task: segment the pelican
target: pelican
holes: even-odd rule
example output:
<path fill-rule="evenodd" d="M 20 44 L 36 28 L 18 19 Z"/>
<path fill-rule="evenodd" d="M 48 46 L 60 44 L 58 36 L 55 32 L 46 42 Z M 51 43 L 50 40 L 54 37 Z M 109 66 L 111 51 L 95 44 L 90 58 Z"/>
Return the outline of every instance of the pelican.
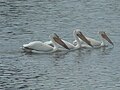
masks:
<path fill-rule="evenodd" d="M 105 43 L 105 41 L 107 41 L 112 45 L 114 46 L 113 42 L 112 42 L 104 31 L 99 31 L 100 39 L 102 41 L 98 41 L 92 38 L 85 36 L 85 37 L 89 42 L 90 40 L 91 45 L 94 47 L 103 47 L 107 46 Z M 75 44 L 78 42 L 76 41 L 72 42 Z M 80 41 L 81 41 L 81 40 L 80 39 Z"/>
<path fill-rule="evenodd" d="M 73 35 L 77 44 L 75 45 L 65 40 L 61 39 L 68 47 L 69 49 L 74 50 L 81 48 L 82 48 L 83 44 L 81 42 L 82 40 L 88 44 L 85 46 L 89 45 L 87 46 L 92 46 L 90 42 L 90 41 L 87 40 L 82 33 L 82 32 L 74 30 L 73 33 Z M 53 46 L 52 42 L 50 41 L 48 41 L 43 43 Z M 59 47 L 61 47 L 60 45 Z M 80 39 L 79 40 L 79 38 L 80 38 Z"/>
<path fill-rule="evenodd" d="M 32 50 L 37 51 L 49 52 L 53 52 L 61 50 L 59 49 L 57 44 L 58 44 L 65 48 L 65 49 L 69 49 L 67 45 L 62 41 L 56 33 L 53 34 L 55 35 L 51 35 L 49 36 L 51 40 L 51 41 L 53 44 L 53 46 L 51 46 L 40 41 L 34 41 L 27 44 L 24 44 L 23 47 L 24 50 L 30 52 L 34 51 Z"/>

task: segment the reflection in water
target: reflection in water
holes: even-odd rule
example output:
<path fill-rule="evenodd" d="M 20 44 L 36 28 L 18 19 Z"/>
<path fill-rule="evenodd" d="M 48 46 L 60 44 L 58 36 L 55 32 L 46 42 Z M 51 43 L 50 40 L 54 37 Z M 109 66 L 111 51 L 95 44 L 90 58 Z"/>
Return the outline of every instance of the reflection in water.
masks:
<path fill-rule="evenodd" d="M 102 47 L 100 48 L 102 52 L 102 55 L 110 55 L 110 54 L 114 47 Z"/>
<path fill-rule="evenodd" d="M 68 54 L 68 51 L 64 51 L 66 52 L 56 52 L 52 54 L 53 58 L 55 58 L 55 60 L 60 59 L 64 59 L 66 54 Z"/>

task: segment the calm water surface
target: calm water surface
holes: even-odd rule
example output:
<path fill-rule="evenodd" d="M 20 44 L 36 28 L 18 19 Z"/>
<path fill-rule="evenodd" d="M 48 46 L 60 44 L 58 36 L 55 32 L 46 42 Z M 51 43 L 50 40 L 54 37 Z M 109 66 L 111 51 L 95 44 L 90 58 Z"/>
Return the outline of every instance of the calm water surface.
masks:
<path fill-rule="evenodd" d="M 59 90 L 120 90 L 120 30 L 120 0 L 1 0 L 0 3 L 0 90 Z M 78 50 L 66 53 L 64 52 L 60 53 L 60 52 L 49 54 L 28 54 L 21 52 L 20 47 L 24 44 L 36 40 L 46 41 L 50 39 L 47 36 L 55 32 L 63 38 L 71 42 L 74 40 L 72 35 L 72 31 L 77 28 L 80 28 L 82 32 L 91 37 L 98 39 L 98 35 L 96 33 L 101 30 L 106 31 L 115 44 L 114 48 L 108 47 L 104 49 L 103 48 L 99 49 L 86 49 Z"/>

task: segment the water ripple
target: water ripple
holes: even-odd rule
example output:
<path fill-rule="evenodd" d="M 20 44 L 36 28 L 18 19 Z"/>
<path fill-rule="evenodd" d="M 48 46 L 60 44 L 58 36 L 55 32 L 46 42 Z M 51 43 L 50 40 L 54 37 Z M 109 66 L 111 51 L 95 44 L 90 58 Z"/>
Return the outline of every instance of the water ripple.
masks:
<path fill-rule="evenodd" d="M 25 90 L 89 90 L 119 90 L 120 88 L 120 64 L 119 66 L 120 60 L 120 48 L 119 50 L 120 45 L 119 38 L 120 34 L 119 30 L 120 26 L 120 14 L 119 10 L 120 10 L 119 0 L 108 0 L 110 1 L 104 0 L 68 0 L 70 1 L 62 0 L 8 0 L 10 1 L 1 0 L 0 3 L 0 63 L 0 90 L 19 90 L 17 89 Z M 77 28 L 80 28 L 82 32 L 91 37 L 99 40 L 96 33 L 99 31 L 105 31 L 113 41 L 115 45 L 114 47 L 110 46 L 106 48 L 92 49 L 82 49 L 70 52 L 64 53 L 58 53 L 60 52 L 49 54 L 41 54 L 25 53 L 20 51 L 20 47 L 24 44 L 33 41 L 37 40 L 46 41 L 50 40 L 48 36 L 52 33 L 56 32 L 62 38 L 66 40 L 72 42 L 74 39 L 72 33 L 72 31 Z"/>

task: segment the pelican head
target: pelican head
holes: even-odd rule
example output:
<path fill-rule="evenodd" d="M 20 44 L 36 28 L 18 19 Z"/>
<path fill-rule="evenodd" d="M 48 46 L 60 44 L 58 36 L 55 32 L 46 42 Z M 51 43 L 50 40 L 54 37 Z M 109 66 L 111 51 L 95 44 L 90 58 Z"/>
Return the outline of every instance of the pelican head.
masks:
<path fill-rule="evenodd" d="M 53 38 L 54 41 L 62 46 L 67 49 L 70 49 L 68 47 L 61 39 L 56 33 L 54 33 Z"/>
<path fill-rule="evenodd" d="M 86 38 L 82 33 L 82 32 L 77 30 L 76 33 L 77 36 L 82 40 L 92 47 L 93 47 L 90 41 L 86 39 Z"/>
<path fill-rule="evenodd" d="M 113 42 L 112 42 L 104 31 L 100 31 L 99 33 L 102 37 L 103 38 L 108 41 L 108 42 L 114 46 Z"/>

